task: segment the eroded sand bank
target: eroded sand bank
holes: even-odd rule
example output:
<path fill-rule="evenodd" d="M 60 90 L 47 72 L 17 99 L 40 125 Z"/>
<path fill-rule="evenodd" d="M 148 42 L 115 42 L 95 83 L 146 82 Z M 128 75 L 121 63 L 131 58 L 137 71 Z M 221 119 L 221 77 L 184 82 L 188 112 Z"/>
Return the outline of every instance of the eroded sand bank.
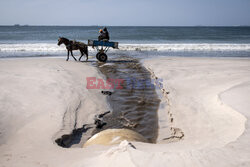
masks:
<path fill-rule="evenodd" d="M 0 141 L 0 166 L 70 166 L 77 160 L 81 159 L 87 155 L 91 155 L 87 150 L 77 149 L 65 149 L 58 146 L 54 141 L 59 137 L 65 134 L 70 134 L 74 128 L 80 128 L 87 123 L 93 123 L 94 114 L 98 114 L 109 110 L 105 96 L 101 95 L 100 90 L 93 90 L 86 89 L 86 77 L 90 77 L 103 78 L 96 69 L 89 64 L 70 61 L 67 62 L 63 59 L 44 58 L 34 59 L 25 58 L 25 59 L 0 60 L 0 122 L 1 124 L 0 129 L 1 134 Z"/>

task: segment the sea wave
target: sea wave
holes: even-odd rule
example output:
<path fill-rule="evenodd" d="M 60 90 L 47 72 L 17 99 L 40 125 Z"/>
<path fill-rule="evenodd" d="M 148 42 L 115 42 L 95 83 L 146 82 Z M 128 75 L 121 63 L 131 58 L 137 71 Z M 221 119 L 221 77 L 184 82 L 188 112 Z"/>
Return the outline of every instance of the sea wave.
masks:
<path fill-rule="evenodd" d="M 126 50 L 145 51 L 250 51 L 250 44 L 220 44 L 212 43 L 214 44 L 206 43 L 197 43 L 187 44 L 183 43 L 181 44 L 125 44 L 120 46 L 121 51 L 122 50 Z"/>
<path fill-rule="evenodd" d="M 45 43 L 35 43 L 33 44 L 0 44 L 0 51 L 3 52 L 52 52 L 65 51 L 65 47 L 63 46 L 59 46 L 55 44 Z"/>
<path fill-rule="evenodd" d="M 229 44 L 223 43 L 225 44 L 217 43 L 180 43 L 176 44 L 170 43 L 172 44 L 121 44 L 119 45 L 119 49 L 125 51 L 250 51 L 250 44 Z M 0 44 L 0 52 L 61 52 L 65 51 L 65 46 L 61 45 L 62 46 L 55 45 L 57 44 L 45 43 L 33 43 L 35 44 L 29 43 L 31 44 Z M 89 47 L 90 51 L 93 51 L 92 47 Z"/>

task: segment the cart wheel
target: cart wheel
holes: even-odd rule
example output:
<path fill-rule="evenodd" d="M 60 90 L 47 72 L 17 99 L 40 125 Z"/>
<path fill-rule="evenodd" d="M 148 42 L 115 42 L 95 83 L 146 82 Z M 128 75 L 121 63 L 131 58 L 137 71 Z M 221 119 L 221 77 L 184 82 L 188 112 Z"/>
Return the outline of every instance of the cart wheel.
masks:
<path fill-rule="evenodd" d="M 98 57 L 99 59 L 98 60 L 102 62 L 106 62 L 107 60 L 107 55 L 104 53 L 99 53 Z"/>
<path fill-rule="evenodd" d="M 96 55 L 96 59 L 99 60 L 99 57 L 100 53 L 99 51 Z"/>

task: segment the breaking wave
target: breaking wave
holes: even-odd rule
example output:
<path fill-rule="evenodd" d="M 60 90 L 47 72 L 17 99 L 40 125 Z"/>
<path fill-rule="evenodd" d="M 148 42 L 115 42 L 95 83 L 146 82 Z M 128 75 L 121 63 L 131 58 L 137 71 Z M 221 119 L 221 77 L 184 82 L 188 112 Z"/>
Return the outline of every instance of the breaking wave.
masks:
<path fill-rule="evenodd" d="M 59 46 L 55 44 L 43 43 L 37 43 L 33 44 L 0 44 L 0 52 L 52 52 L 65 51 L 65 47 L 63 46 Z"/>
<path fill-rule="evenodd" d="M 145 51 L 250 51 L 250 44 L 214 44 L 204 43 L 200 44 L 196 43 L 198 44 L 125 44 L 120 46 L 120 49 L 122 50 L 126 50 Z"/>
<path fill-rule="evenodd" d="M 119 45 L 119 49 L 125 51 L 250 51 L 250 44 L 235 44 L 207 43 L 185 43 L 175 44 L 171 43 L 173 44 L 121 44 Z M 65 51 L 65 46 L 57 46 L 56 44 L 46 43 L 36 43 L 32 44 L 0 44 L 0 52 L 46 52 L 50 53 L 57 52 L 61 52 Z M 91 52 L 93 50 L 90 46 L 89 48 Z"/>

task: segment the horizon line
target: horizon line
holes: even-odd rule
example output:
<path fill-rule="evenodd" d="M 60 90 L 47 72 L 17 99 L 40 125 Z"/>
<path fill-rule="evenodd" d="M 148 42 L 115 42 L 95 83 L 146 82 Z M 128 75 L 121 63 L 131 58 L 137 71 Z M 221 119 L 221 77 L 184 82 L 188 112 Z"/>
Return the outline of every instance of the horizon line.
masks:
<path fill-rule="evenodd" d="M 21 26 L 19 27 L 32 26 L 42 26 L 61 27 L 105 27 L 103 26 L 110 27 L 250 27 L 250 25 L 177 25 L 179 26 L 175 25 L 43 25 L 21 24 L 14 24 L 10 25 L 6 24 L 7 25 L 1 25 L 0 23 L 0 26 L 11 26 L 16 27 Z"/>

